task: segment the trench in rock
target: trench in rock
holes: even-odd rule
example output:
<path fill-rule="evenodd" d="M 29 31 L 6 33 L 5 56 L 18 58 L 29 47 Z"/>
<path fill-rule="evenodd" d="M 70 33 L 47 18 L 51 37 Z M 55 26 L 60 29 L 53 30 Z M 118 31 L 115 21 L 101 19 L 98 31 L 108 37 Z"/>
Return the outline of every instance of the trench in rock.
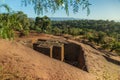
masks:
<path fill-rule="evenodd" d="M 64 62 L 74 66 L 81 69 L 85 71 L 87 71 L 87 66 L 86 68 L 85 60 L 84 51 L 83 51 L 81 46 L 77 44 L 69 42 L 70 43 L 65 43 L 62 45 L 55 45 L 53 46 L 49 45 L 43 46 L 39 46 L 39 44 L 33 44 L 33 49 L 46 55 L 51 57 L 52 58 L 63 61 Z"/>

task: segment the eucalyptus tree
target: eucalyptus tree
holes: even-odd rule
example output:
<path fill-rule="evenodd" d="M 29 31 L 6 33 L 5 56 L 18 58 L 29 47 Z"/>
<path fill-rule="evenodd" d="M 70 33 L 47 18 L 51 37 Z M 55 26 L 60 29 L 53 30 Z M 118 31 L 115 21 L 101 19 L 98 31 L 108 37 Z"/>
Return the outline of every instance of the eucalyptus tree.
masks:
<path fill-rule="evenodd" d="M 81 6 L 82 9 L 87 9 L 87 14 L 91 13 L 90 12 L 89 7 L 91 4 L 90 5 L 89 0 L 21 0 L 23 4 L 23 5 L 27 6 L 28 5 L 33 5 L 33 7 L 35 11 L 35 13 L 39 15 L 40 14 L 44 14 L 44 12 L 49 12 L 50 11 L 54 13 L 58 10 L 60 9 L 64 9 L 66 11 L 67 15 L 69 15 L 69 11 L 72 7 L 73 12 L 75 13 L 79 11 Z"/>

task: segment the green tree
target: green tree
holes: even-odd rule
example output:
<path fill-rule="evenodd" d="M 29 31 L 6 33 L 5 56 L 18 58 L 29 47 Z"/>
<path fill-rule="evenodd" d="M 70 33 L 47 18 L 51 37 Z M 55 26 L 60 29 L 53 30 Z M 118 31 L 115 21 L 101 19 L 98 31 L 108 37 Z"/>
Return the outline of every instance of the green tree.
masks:
<path fill-rule="evenodd" d="M 105 43 L 101 46 L 105 49 L 110 49 L 114 46 L 113 45 L 115 42 L 116 41 L 115 38 L 111 37 L 105 37 L 104 41 Z"/>
<path fill-rule="evenodd" d="M 57 27 L 55 27 L 52 29 L 52 33 L 55 35 L 61 35 L 62 31 L 62 30 Z"/>
<path fill-rule="evenodd" d="M 98 31 L 97 40 L 98 45 L 99 44 L 103 44 L 104 42 L 104 38 L 106 37 L 106 33 L 105 33 L 101 31 L 99 33 Z"/>
<path fill-rule="evenodd" d="M 36 30 L 35 27 L 35 22 L 33 18 L 29 18 L 30 28 L 29 26 L 30 30 Z"/>
<path fill-rule="evenodd" d="M 43 28 L 41 29 L 45 30 L 49 29 L 51 24 L 51 21 L 49 17 L 45 16 L 43 18 Z"/>
<path fill-rule="evenodd" d="M 69 33 L 70 34 L 76 36 L 74 35 L 79 35 L 80 33 L 80 29 L 78 28 L 70 28 Z"/>
<path fill-rule="evenodd" d="M 27 24 L 29 23 L 25 21 L 27 21 L 27 17 L 25 18 L 24 16 L 24 19 L 22 15 L 21 17 L 18 11 L 18 13 L 11 12 L 13 13 L 8 13 L 0 14 L 0 37 L 4 38 L 5 39 L 13 39 L 15 35 L 15 31 L 18 31 L 25 34 L 25 33 L 28 29 Z"/>
<path fill-rule="evenodd" d="M 30 22 L 26 14 L 25 14 L 21 11 L 19 11 L 16 13 L 12 15 L 16 15 L 17 19 L 17 20 L 21 26 L 22 28 L 23 29 L 19 30 L 20 34 L 20 36 L 23 36 L 28 34 L 29 32 Z"/>
<path fill-rule="evenodd" d="M 37 17 L 36 16 L 35 23 L 36 28 L 39 28 L 43 31 L 41 32 L 46 32 L 50 27 L 51 22 L 50 18 L 49 18 L 46 16 L 42 17 Z"/>
<path fill-rule="evenodd" d="M 111 47 L 110 50 L 111 53 L 112 51 L 120 49 L 120 42 L 114 42 Z"/>

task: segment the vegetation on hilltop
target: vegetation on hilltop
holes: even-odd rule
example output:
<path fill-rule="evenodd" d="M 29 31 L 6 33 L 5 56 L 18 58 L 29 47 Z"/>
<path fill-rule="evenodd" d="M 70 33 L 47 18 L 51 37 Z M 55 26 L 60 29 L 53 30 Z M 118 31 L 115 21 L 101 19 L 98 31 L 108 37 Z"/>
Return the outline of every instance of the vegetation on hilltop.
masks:
<path fill-rule="evenodd" d="M 21 0 L 22 4 L 26 6 L 29 5 L 31 5 L 32 4 L 34 8 L 36 14 L 37 12 L 38 16 L 39 14 L 43 14 L 45 12 L 52 11 L 50 12 L 55 12 L 55 11 L 60 9 L 60 8 L 65 10 L 68 15 L 69 13 L 69 6 L 72 6 L 73 7 L 73 11 L 74 13 L 79 11 L 79 7 L 82 6 L 83 9 L 87 9 L 88 15 L 89 13 L 89 5 L 90 5 L 88 0 L 69 0 L 71 1 L 67 0 Z M 18 19 L 17 21 L 18 16 L 15 15 L 17 14 L 11 14 L 10 7 L 9 9 L 8 5 L 4 4 L 0 4 L 0 8 L 3 7 L 9 12 L 5 13 L 5 15 L 4 15 L 1 12 L 0 21 L 1 19 L 0 35 L 2 38 L 9 39 L 13 39 L 14 35 L 14 31 L 19 28 L 22 34 L 24 35 L 24 33 L 28 33 L 28 28 L 26 26 L 28 26 L 29 23 L 28 23 L 24 25 L 25 24 L 23 23 L 28 21 L 27 18 L 25 20 L 25 17 L 28 17 L 24 15 L 21 16 L 23 20 L 19 19 L 21 20 Z M 24 19 L 23 18 L 22 16 L 24 16 Z M 3 16 L 4 16 L 6 17 L 4 18 Z M 23 22 L 22 23 L 22 24 L 19 23 Z M 13 25 L 14 23 L 14 27 Z M 25 28 L 25 31 L 24 29 Z M 26 29 L 27 28 L 27 31 Z"/>
<path fill-rule="evenodd" d="M 15 35 L 16 32 L 19 32 L 19 36 L 24 36 L 28 34 L 30 30 L 35 30 L 36 32 L 43 33 L 47 33 L 57 35 L 65 34 L 69 34 L 75 36 L 79 36 L 77 35 L 83 36 L 80 38 L 86 39 L 90 42 L 100 46 L 105 49 L 107 49 L 112 52 L 112 51 L 116 51 L 116 52 L 120 53 L 120 31 L 119 33 L 120 27 L 120 22 L 110 21 L 106 20 L 77 20 L 59 21 L 51 21 L 47 16 L 41 17 L 36 17 L 35 22 L 34 20 L 27 17 L 27 15 L 20 11 L 16 12 L 8 13 L 1 13 L 0 15 L 0 19 L 1 23 L 0 24 L 0 36 L 5 39 L 13 39 Z"/>
<path fill-rule="evenodd" d="M 13 39 L 15 35 L 15 34 L 17 30 L 20 34 L 20 36 L 22 36 L 28 34 L 30 30 L 36 30 L 37 32 L 41 32 L 55 34 L 70 34 L 75 36 L 76 35 L 82 35 L 84 39 L 88 39 L 90 42 L 94 42 L 95 44 L 99 45 L 104 48 L 109 49 L 111 50 L 109 51 L 120 51 L 120 22 L 108 21 L 107 19 L 106 21 L 102 20 L 82 20 L 64 21 L 52 21 L 52 27 L 50 27 L 51 22 L 49 18 L 47 16 L 41 17 L 36 17 L 36 19 L 35 21 L 31 19 L 28 18 L 27 15 L 20 11 L 21 12 L 11 12 L 9 7 L 8 6 L 3 4 L 0 7 L 4 7 L 9 12 L 5 13 L 0 13 L 0 37 L 4 38 L 5 39 Z M 82 9 L 87 9 L 88 15 L 89 13 L 89 4 L 90 6 L 89 0 L 51 0 L 37 0 L 39 1 L 33 0 L 22 0 L 22 4 L 23 2 L 25 6 L 33 4 L 35 12 L 39 15 L 39 14 L 43 14 L 45 12 L 52 11 L 50 12 L 55 12 L 56 10 L 63 9 L 65 10 L 68 15 L 69 13 L 69 6 L 72 6 L 73 10 L 74 13 L 78 12 L 80 7 L 84 8 Z"/>
<path fill-rule="evenodd" d="M 95 44 L 100 46 L 105 49 L 109 49 L 111 52 L 115 50 L 116 51 L 120 54 L 119 50 L 120 52 L 120 22 L 111 21 L 105 20 L 69 20 L 67 21 L 52 21 L 52 29 L 53 29 L 52 33 L 57 34 L 70 34 L 74 36 L 76 36 L 81 35 L 82 37 L 82 38 L 86 39 L 90 42 L 95 43 Z M 56 30 L 58 31 L 53 31 Z"/>
<path fill-rule="evenodd" d="M 15 33 L 14 35 L 15 31 L 19 31 L 21 33 L 19 34 L 25 35 L 23 34 L 28 34 L 30 24 L 29 17 L 28 19 L 27 15 L 20 11 L 16 12 L 8 13 L 4 13 L 0 14 L 0 36 L 5 39 L 13 39 L 15 35 Z"/>

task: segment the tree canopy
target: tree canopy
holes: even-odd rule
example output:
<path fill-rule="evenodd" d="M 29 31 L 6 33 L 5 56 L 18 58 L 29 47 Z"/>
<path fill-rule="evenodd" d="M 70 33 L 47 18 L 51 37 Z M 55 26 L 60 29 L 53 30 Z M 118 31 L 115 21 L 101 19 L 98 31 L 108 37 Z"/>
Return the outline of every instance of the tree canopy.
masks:
<path fill-rule="evenodd" d="M 66 11 L 67 15 L 69 15 L 69 9 L 72 8 L 74 13 L 78 12 L 80 7 L 82 7 L 82 9 L 87 9 L 87 14 L 89 14 L 90 10 L 89 9 L 89 5 L 91 5 L 89 2 L 89 0 L 22 0 L 22 4 L 26 6 L 31 4 L 32 5 L 33 5 L 35 12 L 36 13 L 39 15 L 39 14 L 43 14 L 45 12 L 49 12 L 50 11 L 54 13 L 56 10 L 63 9 Z"/>
<path fill-rule="evenodd" d="M 35 22 L 35 24 L 36 28 L 40 28 L 43 32 L 47 30 L 50 26 L 51 22 L 50 18 L 49 18 L 46 16 L 42 17 L 36 17 Z"/>

